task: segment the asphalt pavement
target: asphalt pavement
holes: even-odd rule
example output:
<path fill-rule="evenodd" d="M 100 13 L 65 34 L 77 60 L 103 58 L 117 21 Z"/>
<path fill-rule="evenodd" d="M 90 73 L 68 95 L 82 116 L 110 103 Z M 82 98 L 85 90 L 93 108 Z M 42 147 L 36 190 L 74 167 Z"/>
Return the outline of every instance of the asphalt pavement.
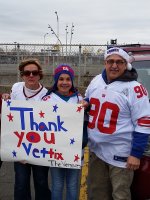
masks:
<path fill-rule="evenodd" d="M 14 180 L 14 176 L 13 163 L 7 162 L 3 162 L 2 166 L 0 170 L 0 200 L 13 200 L 13 194 Z"/>
<path fill-rule="evenodd" d="M 0 170 L 0 200 L 14 200 L 13 196 L 14 192 L 14 166 L 13 162 L 3 162 L 2 166 Z M 31 177 L 31 190 L 32 200 L 34 200 L 34 188 L 32 176 Z M 50 170 L 49 172 L 49 179 L 48 177 L 49 183 L 49 187 L 51 187 L 50 181 L 51 183 Z M 86 198 L 80 198 L 80 200 L 86 200 Z M 65 189 L 64 191 L 64 198 L 65 196 Z"/>
<path fill-rule="evenodd" d="M 0 200 L 13 200 L 14 186 L 14 167 L 13 162 L 3 162 L 2 166 L 0 170 Z M 32 197 L 34 200 L 34 198 L 33 181 L 31 177 L 31 185 Z"/>

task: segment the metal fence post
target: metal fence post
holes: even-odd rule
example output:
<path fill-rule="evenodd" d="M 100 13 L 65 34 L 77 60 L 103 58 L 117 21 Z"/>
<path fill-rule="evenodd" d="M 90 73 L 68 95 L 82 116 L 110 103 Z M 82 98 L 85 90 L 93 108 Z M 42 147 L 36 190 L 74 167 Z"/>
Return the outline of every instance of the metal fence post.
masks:
<path fill-rule="evenodd" d="M 86 74 L 86 70 L 87 60 L 87 53 L 85 51 L 84 56 L 84 76 Z"/>
<path fill-rule="evenodd" d="M 81 78 L 81 43 L 79 46 L 79 57 L 78 70 L 78 88 L 80 86 Z"/>
<path fill-rule="evenodd" d="M 20 46 L 18 42 L 17 47 L 17 82 L 21 81 L 20 80 L 20 73 L 18 69 L 18 68 L 20 61 L 20 54 L 19 56 L 20 50 Z"/>

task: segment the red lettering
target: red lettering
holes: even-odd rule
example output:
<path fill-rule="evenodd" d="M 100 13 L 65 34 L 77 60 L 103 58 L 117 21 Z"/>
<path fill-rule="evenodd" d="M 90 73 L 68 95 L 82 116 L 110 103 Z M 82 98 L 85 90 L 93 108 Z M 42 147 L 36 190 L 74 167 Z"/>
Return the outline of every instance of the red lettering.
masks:
<path fill-rule="evenodd" d="M 51 133 L 49 141 L 47 138 L 47 134 L 48 133 L 44 132 L 44 141 L 49 144 L 55 144 L 55 137 L 54 133 Z"/>
<path fill-rule="evenodd" d="M 18 147 L 20 147 L 21 144 L 24 136 L 24 132 L 20 132 L 22 133 L 20 135 L 17 131 L 13 133 L 19 138 L 19 140 L 17 146 Z"/>

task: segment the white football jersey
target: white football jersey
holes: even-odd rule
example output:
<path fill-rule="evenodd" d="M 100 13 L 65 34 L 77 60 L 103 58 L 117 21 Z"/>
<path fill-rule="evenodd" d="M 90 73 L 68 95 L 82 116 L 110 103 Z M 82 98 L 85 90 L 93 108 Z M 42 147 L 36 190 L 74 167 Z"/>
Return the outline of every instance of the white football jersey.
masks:
<path fill-rule="evenodd" d="M 34 96 L 34 94 L 32 98 L 27 98 L 24 94 L 23 89 L 25 85 L 25 83 L 23 82 L 18 82 L 16 83 L 12 86 L 11 93 L 11 99 L 14 100 L 25 100 L 36 101 L 40 101 L 45 94 L 46 94 L 47 90 L 44 86 L 39 93 L 36 93 L 38 94 Z"/>
<path fill-rule="evenodd" d="M 70 97 L 70 98 L 67 102 L 60 97 L 56 94 L 52 92 L 52 93 L 46 96 L 41 100 L 46 101 L 48 101 L 53 103 L 54 101 L 55 103 L 58 102 L 71 103 L 75 104 L 79 103 L 79 101 L 83 100 L 83 98 L 79 93 L 77 97 L 77 95 Z M 81 161 L 81 165 L 83 165 L 83 161 L 84 163 L 83 158 L 82 159 Z M 83 157 L 84 153 L 84 151 L 82 148 L 82 156 Z"/>
<path fill-rule="evenodd" d="M 90 100 L 91 108 L 89 114 L 89 122 L 88 126 L 89 140 L 89 146 L 90 150 L 96 154 L 100 158 L 106 162 L 115 166 L 121 167 L 125 167 L 126 163 L 126 159 L 130 154 L 132 142 L 132 133 L 133 131 L 150 134 L 150 107 L 147 90 L 139 83 L 137 81 L 125 82 L 119 81 L 115 81 L 107 85 L 100 74 L 95 77 L 91 82 L 86 91 L 86 98 Z"/>
<path fill-rule="evenodd" d="M 51 94 L 44 97 L 43 100 L 43 101 L 58 102 L 73 103 L 77 103 L 82 100 L 84 99 L 82 97 L 79 93 L 77 97 L 77 95 L 73 96 L 71 96 L 67 102 L 60 97 L 56 94 L 52 92 Z"/>

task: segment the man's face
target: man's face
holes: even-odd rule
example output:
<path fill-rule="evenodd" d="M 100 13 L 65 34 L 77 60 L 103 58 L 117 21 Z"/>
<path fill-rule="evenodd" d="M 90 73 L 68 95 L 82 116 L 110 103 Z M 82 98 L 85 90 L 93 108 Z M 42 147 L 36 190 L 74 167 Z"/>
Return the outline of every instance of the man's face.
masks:
<path fill-rule="evenodd" d="M 123 74 L 127 67 L 127 64 L 125 60 L 120 56 L 116 54 L 114 54 L 109 56 L 108 56 L 105 61 L 105 67 L 108 81 L 111 81 L 117 78 Z"/>
<path fill-rule="evenodd" d="M 24 72 L 22 76 L 23 81 L 24 79 L 25 85 L 26 87 L 30 89 L 38 89 L 39 85 L 39 81 L 40 79 L 38 67 L 34 64 L 28 64 L 30 65 L 26 65 L 24 68 L 23 72 Z"/>

